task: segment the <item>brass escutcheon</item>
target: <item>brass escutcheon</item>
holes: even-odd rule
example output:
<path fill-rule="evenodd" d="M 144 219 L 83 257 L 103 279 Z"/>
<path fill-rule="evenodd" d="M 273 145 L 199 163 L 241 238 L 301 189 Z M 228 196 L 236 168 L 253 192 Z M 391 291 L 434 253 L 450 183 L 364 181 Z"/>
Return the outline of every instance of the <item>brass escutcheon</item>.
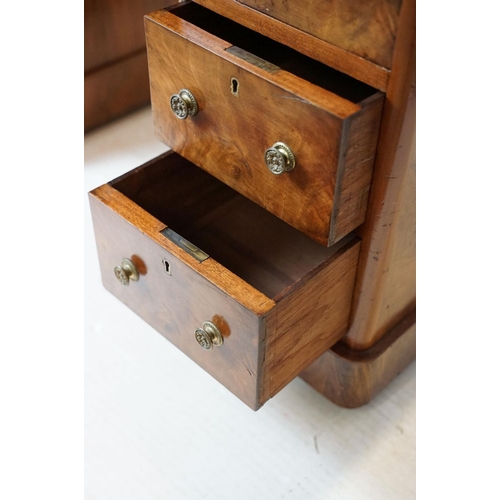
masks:
<path fill-rule="evenodd" d="M 201 347 L 207 350 L 213 349 L 213 346 L 222 346 L 224 342 L 222 335 L 216 325 L 209 321 L 205 321 L 203 324 L 201 329 L 195 329 L 195 336 L 196 340 Z"/>
<path fill-rule="evenodd" d="M 116 277 L 124 286 L 128 286 L 130 280 L 135 281 L 139 281 L 139 274 L 136 267 L 130 259 L 124 258 L 122 261 L 121 266 L 115 266 L 114 271 Z"/>
<path fill-rule="evenodd" d="M 265 161 L 268 168 L 273 174 L 278 175 L 291 171 L 295 167 L 296 163 L 295 157 L 291 149 L 284 143 L 280 142 L 276 142 L 273 146 L 265 151 Z"/>
<path fill-rule="evenodd" d="M 194 96 L 189 90 L 185 89 L 181 89 L 178 94 L 171 95 L 170 102 L 171 108 L 175 115 L 180 119 L 184 120 L 189 116 L 193 117 L 193 116 L 197 115 L 199 109 L 198 104 Z"/>

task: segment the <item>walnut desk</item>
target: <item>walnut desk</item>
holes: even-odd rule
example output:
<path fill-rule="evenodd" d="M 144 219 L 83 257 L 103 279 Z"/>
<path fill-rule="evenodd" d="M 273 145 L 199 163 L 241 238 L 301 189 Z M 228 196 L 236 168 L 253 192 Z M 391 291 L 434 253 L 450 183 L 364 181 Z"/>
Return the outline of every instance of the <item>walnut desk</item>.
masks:
<path fill-rule="evenodd" d="M 91 192 L 91 204 L 103 282 L 106 288 L 254 410 L 259 408 L 298 375 L 338 405 L 354 408 L 367 402 L 415 357 L 415 9 L 414 0 L 324 1 L 320 9 L 313 1 L 201 0 L 180 3 L 145 16 L 145 29 L 154 124 L 157 137 L 173 150 Z"/>

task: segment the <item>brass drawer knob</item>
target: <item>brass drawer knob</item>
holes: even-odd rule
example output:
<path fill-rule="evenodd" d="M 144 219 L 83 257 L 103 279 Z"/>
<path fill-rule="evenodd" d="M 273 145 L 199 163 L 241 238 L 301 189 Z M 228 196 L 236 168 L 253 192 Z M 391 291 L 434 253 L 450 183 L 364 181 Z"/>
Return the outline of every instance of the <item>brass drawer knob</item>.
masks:
<path fill-rule="evenodd" d="M 128 286 L 130 280 L 135 281 L 139 281 L 139 274 L 135 265 L 129 259 L 125 258 L 122 261 L 121 266 L 115 266 L 114 271 L 116 277 L 123 285 Z"/>
<path fill-rule="evenodd" d="M 197 115 L 199 109 L 198 104 L 195 98 L 191 92 L 186 89 L 181 89 L 178 94 L 171 95 L 170 102 L 171 108 L 175 115 L 180 119 L 184 120 L 189 116 L 193 117 L 193 116 Z"/>
<path fill-rule="evenodd" d="M 265 161 L 268 168 L 273 174 L 279 175 L 291 171 L 295 167 L 296 163 L 295 157 L 291 149 L 285 144 L 281 142 L 276 142 L 273 146 L 265 151 Z"/>
<path fill-rule="evenodd" d="M 224 341 L 221 333 L 217 327 L 211 322 L 207 321 L 203 323 L 203 324 L 201 329 L 195 329 L 195 336 L 196 340 L 201 347 L 205 349 L 209 350 L 213 348 L 213 346 L 222 346 Z"/>

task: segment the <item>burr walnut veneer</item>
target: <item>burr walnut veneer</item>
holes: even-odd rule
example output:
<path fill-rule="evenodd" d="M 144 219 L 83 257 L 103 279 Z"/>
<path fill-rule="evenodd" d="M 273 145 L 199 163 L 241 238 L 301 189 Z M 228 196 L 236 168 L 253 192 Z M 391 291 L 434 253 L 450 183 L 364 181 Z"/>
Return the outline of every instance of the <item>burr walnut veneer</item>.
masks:
<path fill-rule="evenodd" d="M 109 290 L 254 410 L 262 405 L 298 375 L 335 403 L 351 408 L 366 403 L 415 357 L 415 0 L 326 0 L 320 4 L 307 0 L 195 0 L 146 15 L 145 22 L 155 133 L 174 150 L 93 191 L 90 196 L 103 282 Z M 278 151 L 289 170 L 276 176 L 263 153 L 283 142 L 291 149 Z"/>

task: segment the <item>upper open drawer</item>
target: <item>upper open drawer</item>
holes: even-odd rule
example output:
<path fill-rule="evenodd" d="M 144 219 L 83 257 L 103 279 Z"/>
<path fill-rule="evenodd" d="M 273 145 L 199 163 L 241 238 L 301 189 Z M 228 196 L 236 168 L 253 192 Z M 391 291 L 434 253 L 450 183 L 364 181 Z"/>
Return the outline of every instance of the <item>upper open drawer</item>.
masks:
<path fill-rule="evenodd" d="M 331 245 L 353 230 L 364 221 L 384 94 L 335 70 L 195 4 L 191 3 L 149 14 L 145 21 L 154 123 L 158 137 L 177 152 L 278 217 L 325 246 Z"/>

